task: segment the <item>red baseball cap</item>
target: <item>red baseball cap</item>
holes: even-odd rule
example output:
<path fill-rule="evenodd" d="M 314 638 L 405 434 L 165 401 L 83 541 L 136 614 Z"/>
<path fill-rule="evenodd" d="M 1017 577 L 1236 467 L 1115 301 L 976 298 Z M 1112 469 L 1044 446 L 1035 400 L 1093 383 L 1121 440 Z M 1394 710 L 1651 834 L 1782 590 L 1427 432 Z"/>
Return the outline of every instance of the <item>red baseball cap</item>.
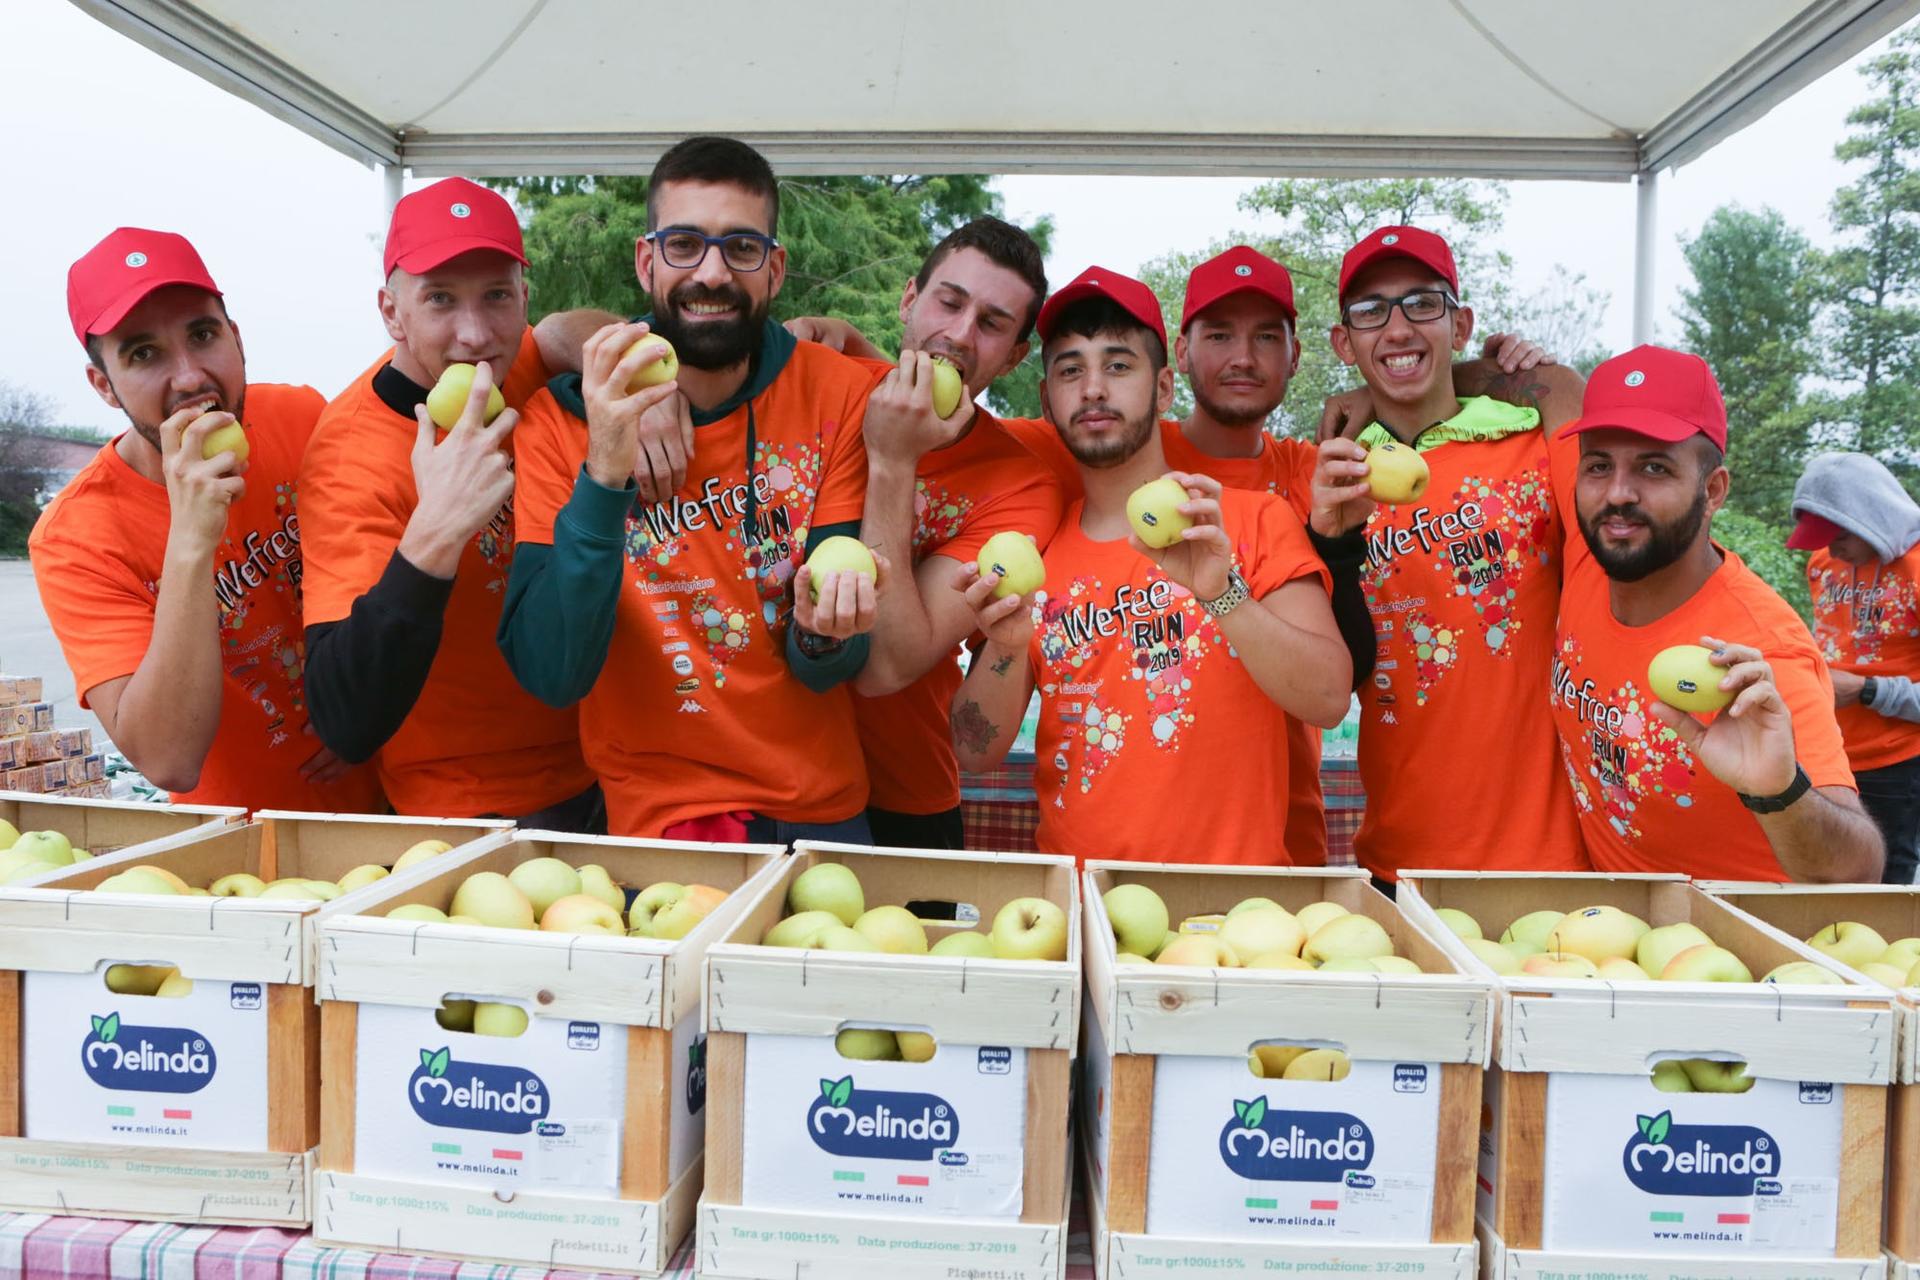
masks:
<path fill-rule="evenodd" d="M 1291 276 L 1283 265 L 1249 246 L 1235 246 L 1195 266 L 1188 277 L 1180 327 L 1183 331 L 1195 316 L 1222 299 L 1240 292 L 1256 292 L 1273 300 L 1286 312 L 1290 320 L 1297 320 Z"/>
<path fill-rule="evenodd" d="M 84 347 L 90 335 L 110 333 L 138 303 L 153 291 L 172 284 L 192 285 L 220 297 L 221 293 L 194 247 L 182 235 L 122 226 L 108 235 L 69 267 L 67 286 L 69 317 L 77 337 Z"/>
<path fill-rule="evenodd" d="M 413 274 L 425 273 L 462 254 L 477 250 L 495 250 L 526 264 L 522 232 L 512 205 L 499 193 L 463 178 L 448 178 L 402 198 L 395 207 L 385 245 L 384 272 L 389 276 L 397 266 Z"/>
<path fill-rule="evenodd" d="M 1705 435 L 1724 452 L 1727 441 L 1727 415 L 1720 388 L 1708 363 L 1697 355 L 1652 345 L 1644 345 L 1599 364 L 1587 380 L 1580 418 L 1559 430 L 1561 438 L 1593 428 L 1622 428 L 1666 443 L 1677 443 L 1697 433 Z"/>
<path fill-rule="evenodd" d="M 1337 288 L 1338 296 L 1344 297 L 1353 278 L 1376 261 L 1396 257 L 1409 258 L 1426 266 L 1441 276 L 1457 295 L 1459 288 L 1457 270 L 1452 252 L 1446 240 L 1437 234 L 1409 226 L 1386 226 L 1375 230 L 1349 250 L 1343 258 Z"/>
<path fill-rule="evenodd" d="M 1047 298 L 1037 318 L 1036 329 L 1043 343 L 1050 340 L 1060 314 L 1074 303 L 1090 297 L 1104 297 L 1115 303 L 1159 338 L 1164 347 L 1166 340 L 1164 318 L 1157 298 L 1148 285 L 1122 274 L 1095 266 L 1090 267 Z"/>
<path fill-rule="evenodd" d="M 1785 544 L 1787 548 L 1812 551 L 1825 548 L 1848 530 L 1835 522 L 1811 512 L 1800 512 L 1795 527 Z"/>

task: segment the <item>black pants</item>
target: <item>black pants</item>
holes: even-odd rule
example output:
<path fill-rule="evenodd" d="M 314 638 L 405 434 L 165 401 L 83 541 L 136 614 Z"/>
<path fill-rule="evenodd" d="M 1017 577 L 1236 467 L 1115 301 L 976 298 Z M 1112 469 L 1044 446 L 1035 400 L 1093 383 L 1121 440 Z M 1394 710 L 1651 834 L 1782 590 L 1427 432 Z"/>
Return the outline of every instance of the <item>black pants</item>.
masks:
<path fill-rule="evenodd" d="M 873 844 L 884 847 L 962 850 L 965 846 L 962 812 L 958 805 L 948 810 L 924 815 L 901 813 L 870 806 L 867 815 L 872 831 Z"/>
<path fill-rule="evenodd" d="M 517 818 L 516 825 L 524 830 L 548 830 L 572 834 L 605 835 L 608 829 L 607 811 L 603 792 L 597 782 L 579 795 Z"/>
<path fill-rule="evenodd" d="M 1881 831 L 1886 845 L 1886 860 L 1882 881 L 1889 884 L 1911 884 L 1914 880 L 1920 842 L 1920 756 L 1877 769 L 1855 773 L 1861 801 Z"/>

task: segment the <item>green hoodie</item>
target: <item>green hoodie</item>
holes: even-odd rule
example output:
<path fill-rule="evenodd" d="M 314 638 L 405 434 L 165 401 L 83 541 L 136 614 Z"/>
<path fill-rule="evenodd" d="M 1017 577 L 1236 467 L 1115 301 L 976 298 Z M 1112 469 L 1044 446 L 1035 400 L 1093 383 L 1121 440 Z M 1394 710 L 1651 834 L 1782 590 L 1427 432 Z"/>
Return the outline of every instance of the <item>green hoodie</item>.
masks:
<path fill-rule="evenodd" d="M 592 688 L 609 653 L 624 576 L 626 521 L 636 502 L 637 486 L 630 478 L 622 489 L 610 489 L 593 480 L 582 466 L 567 504 L 555 517 L 552 546 L 521 543 L 516 547 L 496 642 L 521 685 L 550 706 L 565 707 L 581 700 Z M 723 420 L 744 406 L 747 412 L 747 469 L 750 474 L 756 434 L 753 400 L 781 374 L 796 348 L 796 340 L 783 326 L 768 320 L 741 390 L 722 404 L 690 415 L 696 430 Z M 803 655 L 797 644 L 797 627 L 788 625 L 785 651 L 790 666 L 805 686 L 820 693 L 859 674 L 868 656 L 869 638 L 862 634 L 818 656 Z M 586 415 L 580 373 L 554 377 L 547 386 L 560 406 L 584 422 Z M 859 537 L 857 521 L 810 529 L 806 551 L 835 534 Z M 758 513 L 750 500 L 746 521 L 755 522 Z"/>
<path fill-rule="evenodd" d="M 1497 440 L 1537 428 L 1541 424 L 1538 411 L 1484 396 L 1463 398 L 1460 402 L 1460 412 L 1453 417 L 1434 424 L 1420 431 L 1411 443 L 1416 450 L 1423 452 L 1449 443 Z M 1363 429 L 1356 441 L 1365 449 L 1399 440 L 1388 428 L 1376 422 Z"/>

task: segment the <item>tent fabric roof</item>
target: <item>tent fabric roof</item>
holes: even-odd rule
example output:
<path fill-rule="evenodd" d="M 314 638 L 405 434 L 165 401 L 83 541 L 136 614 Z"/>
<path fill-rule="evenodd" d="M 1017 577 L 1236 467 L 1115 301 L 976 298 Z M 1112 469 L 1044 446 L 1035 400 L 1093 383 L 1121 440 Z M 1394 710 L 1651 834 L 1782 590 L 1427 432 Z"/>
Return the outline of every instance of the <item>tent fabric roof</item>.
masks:
<path fill-rule="evenodd" d="M 438 174 L 645 173 L 663 149 L 692 132 L 727 132 L 756 144 L 783 173 L 1002 172 L 1283 175 L 1455 174 L 1486 177 L 1619 179 L 1688 161 L 1919 12 L 1920 0 L 1449 0 L 1213 0 L 1182 6 L 1091 0 L 977 0 L 961 9 L 920 0 L 736 0 L 722 7 L 613 0 L 72 0 L 84 12 L 361 161 Z"/>

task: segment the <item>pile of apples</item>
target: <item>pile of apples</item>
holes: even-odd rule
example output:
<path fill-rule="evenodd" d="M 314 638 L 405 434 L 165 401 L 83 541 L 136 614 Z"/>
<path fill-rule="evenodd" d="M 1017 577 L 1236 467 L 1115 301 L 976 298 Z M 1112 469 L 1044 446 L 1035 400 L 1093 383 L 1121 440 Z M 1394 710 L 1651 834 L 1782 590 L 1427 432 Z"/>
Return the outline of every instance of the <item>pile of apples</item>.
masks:
<path fill-rule="evenodd" d="M 1840 921 L 1822 928 L 1804 940 L 1808 945 L 1886 986 L 1894 988 L 1920 986 L 1920 937 L 1901 938 L 1889 944 L 1874 928 L 1860 922 Z M 1804 980 L 1839 984 L 1843 979 L 1819 966 L 1808 964 L 1807 968 L 1825 976 Z"/>
<path fill-rule="evenodd" d="M 1641 917 L 1612 905 L 1600 904 L 1565 912 L 1545 910 L 1531 912 L 1512 920 L 1497 942 L 1486 938 L 1477 920 L 1464 911 L 1442 907 L 1435 913 L 1485 965 L 1501 975 L 1603 980 L 1751 983 L 1756 980 L 1741 958 L 1717 944 L 1699 927 L 1685 921 L 1652 929 Z M 1809 962 L 1788 962 L 1768 972 L 1759 981 L 1778 984 L 1841 983 L 1839 976 Z"/>
<path fill-rule="evenodd" d="M 427 923 L 447 923 L 581 935 L 622 936 L 676 940 L 684 937 L 726 898 L 726 891 L 710 885 L 659 881 L 639 890 L 629 907 L 626 891 L 598 863 L 575 866 L 555 857 L 538 857 L 519 864 L 506 874 L 486 870 L 466 877 L 455 890 L 447 911 L 427 904 L 405 904 L 386 912 L 387 918 Z"/>
<path fill-rule="evenodd" d="M 989 932 L 966 930 L 951 932 L 930 945 L 924 924 L 903 905 L 866 906 L 866 894 L 856 873 L 843 864 L 821 862 L 799 874 L 790 885 L 786 903 L 789 914 L 770 927 L 762 937 L 761 946 L 988 959 L 1064 961 L 1068 953 L 1068 924 L 1065 912 L 1049 900 L 1031 897 L 1015 898 L 999 909 Z M 935 1042 L 928 1033 L 851 1027 L 836 1034 L 836 1048 L 845 1057 L 860 1060 L 926 1062 L 935 1055 Z"/>
<path fill-rule="evenodd" d="M 65 834 L 51 830 L 20 832 L 9 822 L 0 819 L 0 884 L 11 884 L 38 876 L 85 859 L 91 856 L 89 850 L 74 848 Z"/>
<path fill-rule="evenodd" d="M 268 882 L 250 873 L 235 873 L 219 877 L 206 886 L 193 886 L 171 870 L 151 864 L 137 864 L 106 878 L 96 887 L 98 891 L 155 895 L 228 897 L 267 900 L 328 901 L 389 876 L 389 869 L 376 863 L 357 866 L 335 881 L 296 877 L 281 878 Z M 426 840 L 409 847 L 395 862 L 392 871 L 399 871 L 452 848 L 445 840 Z"/>

